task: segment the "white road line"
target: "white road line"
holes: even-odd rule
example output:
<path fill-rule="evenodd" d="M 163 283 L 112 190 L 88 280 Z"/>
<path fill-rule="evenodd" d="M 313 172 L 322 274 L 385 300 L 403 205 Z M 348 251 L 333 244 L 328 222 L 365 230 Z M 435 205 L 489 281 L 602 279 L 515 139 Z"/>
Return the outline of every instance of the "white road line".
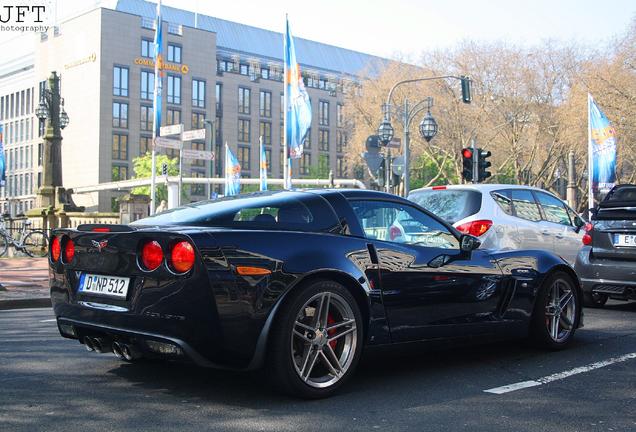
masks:
<path fill-rule="evenodd" d="M 54 322 L 57 320 L 55 319 L 47 319 L 45 320 L 41 320 L 40 323 L 50 322 Z"/>
<path fill-rule="evenodd" d="M 612 358 L 598 362 L 592 363 L 588 365 L 557 373 L 533 380 L 519 382 L 499 387 L 483 390 L 485 393 L 502 394 L 526 388 L 538 386 L 548 383 L 566 378 L 575 375 L 588 372 L 597 369 L 612 365 L 613 364 L 628 361 L 626 360 L 636 359 L 636 352 Z"/>

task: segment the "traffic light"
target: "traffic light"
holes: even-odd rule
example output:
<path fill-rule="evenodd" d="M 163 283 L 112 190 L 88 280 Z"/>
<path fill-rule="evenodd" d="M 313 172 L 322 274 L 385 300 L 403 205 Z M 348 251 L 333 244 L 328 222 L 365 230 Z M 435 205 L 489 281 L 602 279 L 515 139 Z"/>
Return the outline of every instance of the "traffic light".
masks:
<path fill-rule="evenodd" d="M 163 163 L 161 169 L 163 177 L 168 175 L 168 165 L 167 163 Z"/>
<path fill-rule="evenodd" d="M 471 79 L 467 76 L 463 76 L 463 74 L 460 78 L 461 83 L 462 99 L 464 103 L 471 103 L 472 99 L 471 92 Z"/>
<path fill-rule="evenodd" d="M 462 151 L 463 167 L 462 176 L 467 182 L 471 182 L 473 179 L 473 150 L 470 148 L 463 148 Z"/>
<path fill-rule="evenodd" d="M 491 176 L 491 173 L 486 169 L 491 166 L 491 162 L 486 160 L 491 156 L 491 152 L 481 149 L 477 149 L 478 159 L 478 177 L 477 182 L 481 182 Z"/>

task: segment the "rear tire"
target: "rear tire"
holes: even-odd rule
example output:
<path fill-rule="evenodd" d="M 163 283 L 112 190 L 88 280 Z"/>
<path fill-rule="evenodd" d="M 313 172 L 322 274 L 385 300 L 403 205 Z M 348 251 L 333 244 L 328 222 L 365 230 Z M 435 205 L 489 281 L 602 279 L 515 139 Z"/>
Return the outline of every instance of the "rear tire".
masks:
<path fill-rule="evenodd" d="M 603 308 L 607 302 L 609 297 L 606 294 L 590 293 L 585 292 L 583 295 L 583 300 L 584 306 L 592 308 Z"/>
<path fill-rule="evenodd" d="M 338 390 L 353 374 L 361 355 L 363 343 L 363 327 L 362 316 L 356 301 L 348 290 L 337 282 L 322 280 L 305 287 L 297 289 L 285 302 L 276 319 L 270 335 L 267 369 L 273 384 L 285 393 L 302 398 L 313 399 L 328 397 Z"/>
<path fill-rule="evenodd" d="M 581 305 L 579 292 L 575 283 L 567 273 L 559 271 L 547 277 L 541 287 L 536 299 L 530 327 L 530 336 L 536 344 L 542 347 L 554 350 L 561 350 L 571 343 L 575 332 L 579 324 L 581 315 Z"/>

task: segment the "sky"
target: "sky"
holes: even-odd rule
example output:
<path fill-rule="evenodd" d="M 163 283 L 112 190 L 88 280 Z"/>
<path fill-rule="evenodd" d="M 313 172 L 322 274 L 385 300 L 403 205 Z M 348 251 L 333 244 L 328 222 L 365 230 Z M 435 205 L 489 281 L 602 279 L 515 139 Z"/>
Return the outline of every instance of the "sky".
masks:
<path fill-rule="evenodd" d="M 163 0 L 163 4 L 280 32 L 284 31 L 284 15 L 288 13 L 294 36 L 301 37 L 385 57 L 401 56 L 405 60 L 417 61 L 423 51 L 452 47 L 464 40 L 487 42 L 503 40 L 532 46 L 546 39 L 566 42 L 575 41 L 593 47 L 601 47 L 614 36 L 624 31 L 632 20 L 636 18 L 636 0 L 528 0 L 524 1 L 512 0 L 322 0 L 315 1 L 281 0 L 257 1 L 253 0 Z M 88 8 L 98 0 L 57 0 L 59 18 L 71 9 Z M 0 43 L 14 36 L 0 33 Z"/>

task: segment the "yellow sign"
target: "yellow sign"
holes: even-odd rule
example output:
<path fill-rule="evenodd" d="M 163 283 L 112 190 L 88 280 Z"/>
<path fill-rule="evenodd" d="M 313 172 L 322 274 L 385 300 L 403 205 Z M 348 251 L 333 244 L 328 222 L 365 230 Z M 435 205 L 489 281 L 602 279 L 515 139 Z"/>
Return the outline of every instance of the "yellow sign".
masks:
<path fill-rule="evenodd" d="M 83 64 L 94 62 L 96 61 L 96 53 L 91 53 L 90 55 L 86 57 L 69 63 L 64 65 L 64 68 L 67 69 L 73 68 L 79 66 Z"/>
<path fill-rule="evenodd" d="M 189 71 L 189 67 L 186 65 L 168 63 L 164 61 L 160 61 L 160 66 L 161 70 L 177 72 L 184 74 L 187 74 Z M 147 58 L 143 58 L 139 57 L 134 60 L 134 64 L 148 67 L 153 68 L 155 67 L 155 63 L 153 59 Z"/>

